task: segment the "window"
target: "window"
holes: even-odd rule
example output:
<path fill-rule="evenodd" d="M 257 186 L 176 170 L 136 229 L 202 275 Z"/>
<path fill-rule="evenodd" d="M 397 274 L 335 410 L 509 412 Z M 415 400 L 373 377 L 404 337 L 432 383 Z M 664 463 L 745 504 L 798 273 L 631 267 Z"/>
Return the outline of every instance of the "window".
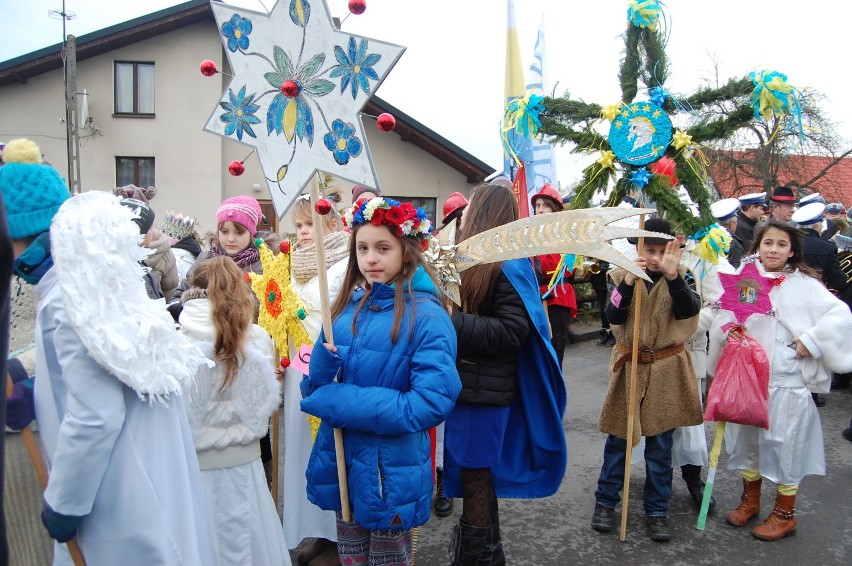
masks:
<path fill-rule="evenodd" d="M 116 61 L 114 72 L 115 87 L 114 92 L 115 96 L 114 109 L 115 114 L 153 116 L 154 112 L 154 63 L 122 62 Z"/>
<path fill-rule="evenodd" d="M 258 226 L 258 231 L 265 231 L 273 233 L 278 233 L 278 218 L 273 204 L 271 200 L 258 200 L 263 215 L 266 219 L 265 223 L 262 218 Z"/>
<path fill-rule="evenodd" d="M 132 184 L 141 187 L 156 186 L 155 181 L 155 161 L 153 157 L 120 157 L 116 156 L 116 187 Z"/>

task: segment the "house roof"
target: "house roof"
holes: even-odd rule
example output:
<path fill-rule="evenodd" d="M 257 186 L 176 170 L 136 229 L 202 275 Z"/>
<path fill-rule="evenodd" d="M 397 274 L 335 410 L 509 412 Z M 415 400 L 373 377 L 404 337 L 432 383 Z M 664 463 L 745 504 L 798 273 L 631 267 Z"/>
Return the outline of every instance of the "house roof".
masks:
<path fill-rule="evenodd" d="M 789 186 L 797 188 L 800 197 L 817 191 L 829 202 L 842 202 L 848 205 L 852 204 L 852 158 L 847 157 L 838 159 L 830 157 L 791 155 L 785 156 L 776 176 L 778 182 L 773 186 L 767 186 L 764 180 L 756 175 L 750 174 L 752 170 L 747 167 L 734 169 L 729 164 L 732 159 L 741 162 L 747 162 L 754 158 L 751 152 L 725 152 L 718 154 L 709 168 L 711 177 L 722 198 L 734 197 L 745 194 L 765 191 L 769 192 L 776 186 Z"/>
<path fill-rule="evenodd" d="M 202 21 L 215 22 L 209 0 L 191 0 L 184 3 L 94 32 L 76 37 L 77 61 L 83 60 Z M 374 94 L 368 101 L 364 109 L 364 113 L 375 115 L 385 112 L 391 113 L 396 119 L 395 133 L 404 141 L 410 142 L 464 175 L 469 183 L 479 183 L 496 170 Z M 17 82 L 25 82 L 31 77 L 53 70 L 62 68 L 62 43 L 57 44 L 0 63 L 0 87 Z"/>

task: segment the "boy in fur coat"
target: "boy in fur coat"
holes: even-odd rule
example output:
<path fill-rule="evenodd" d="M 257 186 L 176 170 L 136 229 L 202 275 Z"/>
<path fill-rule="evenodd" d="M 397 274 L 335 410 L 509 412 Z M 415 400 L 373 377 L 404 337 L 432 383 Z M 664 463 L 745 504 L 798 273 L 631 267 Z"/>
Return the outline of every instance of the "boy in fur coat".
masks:
<path fill-rule="evenodd" d="M 646 476 L 644 506 L 649 536 L 654 541 L 668 541 L 672 536 L 667 516 L 672 480 L 672 437 L 674 427 L 702 424 L 703 420 L 693 365 L 683 343 L 696 332 L 701 304 L 699 296 L 686 284 L 680 262 L 683 251 L 678 241 L 646 237 L 641 253 L 635 261 L 653 281 L 640 285 L 638 292 L 642 293 L 636 401 L 632 446 L 638 444 L 641 436 L 645 437 Z M 600 430 L 608 435 L 604 451 L 604 460 L 595 494 L 596 502 L 592 523 L 594 529 L 603 532 L 612 531 L 614 510 L 620 499 L 619 491 L 623 488 L 631 359 L 635 310 L 632 303 L 638 278 L 622 269 L 615 269 L 609 274 L 616 286 L 605 310 L 617 343 L 611 358 L 610 384 L 600 416 Z M 644 224 L 647 230 L 673 235 L 670 222 L 654 217 Z"/>

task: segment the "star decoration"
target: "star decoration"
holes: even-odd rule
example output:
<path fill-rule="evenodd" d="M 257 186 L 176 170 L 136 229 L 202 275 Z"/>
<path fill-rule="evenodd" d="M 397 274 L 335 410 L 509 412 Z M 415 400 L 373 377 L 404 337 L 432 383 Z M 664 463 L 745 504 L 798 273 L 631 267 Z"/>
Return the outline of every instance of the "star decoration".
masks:
<path fill-rule="evenodd" d="M 689 145 L 692 141 L 692 136 L 691 136 L 680 130 L 677 130 L 673 137 L 672 145 L 678 150 L 684 147 Z"/>
<path fill-rule="evenodd" d="M 644 167 L 636 170 L 631 176 L 630 181 L 633 185 L 640 187 L 645 187 L 648 183 L 652 174 Z"/>
<path fill-rule="evenodd" d="M 277 213 L 281 218 L 316 172 L 320 171 L 373 187 L 379 187 L 359 113 L 404 51 L 403 47 L 339 31 L 334 26 L 325 0 L 278 0 L 269 14 L 215 2 L 211 4 L 232 71 L 230 83 L 204 129 L 255 147 Z"/>
<path fill-rule="evenodd" d="M 602 156 L 596 162 L 604 168 L 614 168 L 614 163 L 616 156 L 612 151 L 608 150 L 603 152 Z"/>
<path fill-rule="evenodd" d="M 605 119 L 611 121 L 619 114 L 619 105 L 609 105 L 604 107 L 601 111 L 601 116 Z"/>
<path fill-rule="evenodd" d="M 770 278 L 761 274 L 755 262 L 749 262 L 736 274 L 728 274 L 722 273 L 718 274 L 722 284 L 723 292 L 721 299 L 721 308 L 733 312 L 739 324 L 744 324 L 751 314 L 768 314 L 773 308 L 768 294 L 774 286 Z"/>

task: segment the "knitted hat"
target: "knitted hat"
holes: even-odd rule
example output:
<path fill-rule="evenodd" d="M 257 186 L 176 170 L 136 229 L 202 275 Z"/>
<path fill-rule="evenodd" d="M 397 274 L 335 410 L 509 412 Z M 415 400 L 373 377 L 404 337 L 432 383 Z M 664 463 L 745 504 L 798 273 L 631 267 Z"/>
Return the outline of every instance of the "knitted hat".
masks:
<path fill-rule="evenodd" d="M 373 188 L 363 185 L 358 184 L 354 186 L 352 190 L 352 201 L 353 203 L 359 199 L 361 194 L 365 192 L 373 193 L 376 197 L 382 196 L 381 191 L 377 188 Z"/>
<path fill-rule="evenodd" d="M 61 205 L 71 196 L 62 177 L 56 169 L 42 163 L 41 151 L 33 141 L 23 139 L 9 141 L 3 151 L 4 166 L 0 167 L 0 189 L 5 203 L 10 235 L 13 240 L 25 239 L 48 231 L 52 220 Z"/>
<path fill-rule="evenodd" d="M 156 188 L 152 186 L 146 188 L 138 187 L 131 184 L 120 187 L 116 187 L 113 191 L 114 194 L 119 197 L 133 199 L 147 203 L 156 196 L 157 192 Z"/>
<path fill-rule="evenodd" d="M 133 221 L 137 224 L 142 235 L 146 235 L 153 225 L 155 218 L 155 213 L 147 203 L 140 200 L 129 198 L 124 198 L 119 202 L 124 206 L 130 208 L 134 213 Z"/>
<path fill-rule="evenodd" d="M 257 227 L 262 215 L 261 209 L 257 200 L 249 196 L 242 195 L 227 199 L 221 204 L 217 212 L 217 227 L 225 222 L 234 222 L 240 224 L 248 230 L 253 238 L 257 232 Z"/>

